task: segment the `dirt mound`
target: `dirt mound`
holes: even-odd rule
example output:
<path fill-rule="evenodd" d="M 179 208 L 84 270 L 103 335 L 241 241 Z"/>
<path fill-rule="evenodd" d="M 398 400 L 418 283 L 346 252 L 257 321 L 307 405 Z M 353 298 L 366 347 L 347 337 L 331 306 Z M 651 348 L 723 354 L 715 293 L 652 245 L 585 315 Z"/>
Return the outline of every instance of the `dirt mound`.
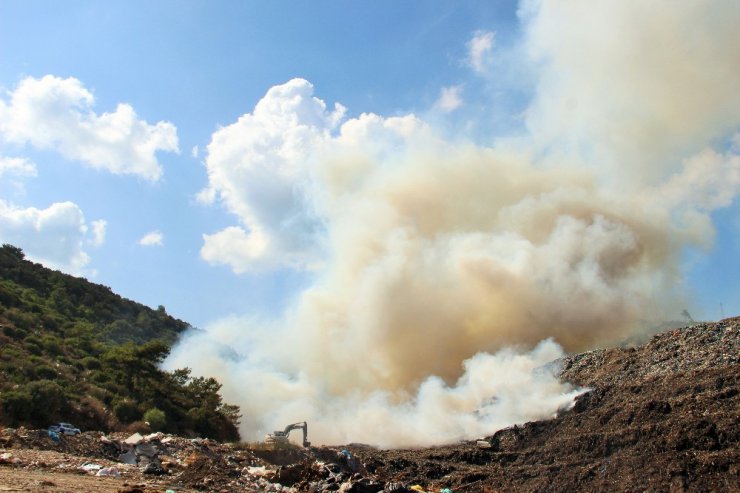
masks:
<path fill-rule="evenodd" d="M 738 419 L 740 366 L 740 318 L 665 332 L 641 347 L 593 351 L 564 359 L 561 378 L 593 389 L 577 399 L 573 409 L 551 420 L 529 423 L 499 431 L 483 442 L 413 451 L 354 451 L 372 473 L 386 481 L 399 481 L 408 484 L 418 483 L 428 489 L 450 487 L 457 490 L 536 491 L 740 491 L 740 423 Z"/>

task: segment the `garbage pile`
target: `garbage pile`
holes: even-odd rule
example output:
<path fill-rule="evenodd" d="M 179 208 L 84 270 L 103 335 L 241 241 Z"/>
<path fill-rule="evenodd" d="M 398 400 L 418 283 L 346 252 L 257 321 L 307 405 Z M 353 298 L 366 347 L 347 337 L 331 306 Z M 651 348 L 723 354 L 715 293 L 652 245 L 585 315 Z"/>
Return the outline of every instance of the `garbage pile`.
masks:
<path fill-rule="evenodd" d="M 623 348 L 600 349 L 567 357 L 562 360 L 562 379 L 581 385 L 605 387 L 615 385 L 631 384 L 669 377 L 673 375 L 722 368 L 729 368 L 740 364 L 740 317 L 727 319 L 714 323 L 703 323 L 680 329 L 666 331 L 653 336 L 646 344 L 637 347 Z"/>
<path fill-rule="evenodd" d="M 159 433 L 130 435 L 118 433 L 85 432 L 75 436 L 59 436 L 56 441 L 44 430 L 29 430 L 20 428 L 0 430 L 0 466 L 42 469 L 103 477 L 111 477 L 165 490 L 183 488 L 205 491 L 256 491 L 276 493 L 304 492 L 377 493 L 389 487 L 393 493 L 403 493 L 412 491 L 399 483 L 386 484 L 368 472 L 363 463 L 346 448 L 311 447 L 305 448 L 292 445 L 276 450 L 237 444 L 224 444 L 208 439 L 192 439 Z"/>
<path fill-rule="evenodd" d="M 53 434 L 46 430 L 37 430 L 21 428 L 7 428 L 0 430 L 0 449 L 20 449 L 51 450 L 81 456 L 94 457 L 112 460 L 116 460 L 118 456 L 118 448 L 112 444 L 99 440 L 103 433 L 99 432 L 87 432 L 72 436 Z"/>

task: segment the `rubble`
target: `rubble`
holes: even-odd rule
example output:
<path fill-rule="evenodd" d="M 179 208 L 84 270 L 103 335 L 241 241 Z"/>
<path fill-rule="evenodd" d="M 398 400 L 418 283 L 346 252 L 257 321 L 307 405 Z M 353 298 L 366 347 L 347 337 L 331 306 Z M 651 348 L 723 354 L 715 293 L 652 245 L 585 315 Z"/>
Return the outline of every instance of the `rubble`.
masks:
<path fill-rule="evenodd" d="M 97 471 L 96 476 L 103 476 L 120 477 L 121 473 L 120 472 L 117 468 L 113 467 L 107 467 L 101 469 Z"/>

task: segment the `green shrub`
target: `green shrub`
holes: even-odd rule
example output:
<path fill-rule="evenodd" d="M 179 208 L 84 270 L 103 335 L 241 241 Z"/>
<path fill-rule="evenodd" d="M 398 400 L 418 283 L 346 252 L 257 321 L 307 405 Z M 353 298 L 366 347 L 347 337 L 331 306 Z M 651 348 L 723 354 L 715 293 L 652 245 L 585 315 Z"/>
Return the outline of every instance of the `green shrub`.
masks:
<path fill-rule="evenodd" d="M 166 423 L 166 416 L 164 412 L 159 409 L 155 407 L 150 409 L 145 413 L 143 417 L 144 421 L 148 422 L 150 427 L 155 431 L 160 431 L 165 427 Z"/>
<path fill-rule="evenodd" d="M 41 379 L 52 380 L 56 379 L 58 375 L 57 371 L 49 366 L 45 365 L 40 366 L 36 367 L 35 372 L 36 377 Z"/>
<path fill-rule="evenodd" d="M 82 363 L 84 367 L 90 370 L 96 370 L 101 368 L 101 364 L 99 360 L 97 358 L 89 356 L 82 359 Z"/>
<path fill-rule="evenodd" d="M 26 421 L 33 407 L 32 396 L 24 389 L 22 390 L 13 390 L 0 394 L 0 400 L 4 413 L 10 420 L 10 425 L 15 426 Z"/>
<path fill-rule="evenodd" d="M 54 337 L 45 337 L 42 341 L 43 346 L 47 354 L 55 356 L 62 354 L 62 349 L 60 344 L 58 340 Z"/>
<path fill-rule="evenodd" d="M 6 311 L 5 316 L 18 328 L 27 330 L 31 328 L 36 325 L 38 321 L 36 317 L 30 314 L 17 309 L 18 308 L 12 308 Z"/>
<path fill-rule="evenodd" d="M 3 326 L 3 331 L 5 335 L 14 339 L 18 340 L 22 339 L 27 336 L 28 332 L 25 330 L 11 326 Z"/>
<path fill-rule="evenodd" d="M 59 418 L 67 414 L 69 407 L 69 401 L 64 389 L 55 382 L 48 380 L 39 380 L 28 383 L 18 391 L 27 393 L 31 398 L 31 407 L 28 413 L 22 418 L 23 422 L 27 423 L 37 427 L 45 427 L 51 422 L 59 420 Z"/>
<path fill-rule="evenodd" d="M 141 415 L 137 405 L 133 401 L 127 400 L 121 400 L 114 403 L 113 410 L 115 415 L 121 423 L 130 423 L 139 419 L 140 419 Z"/>
<path fill-rule="evenodd" d="M 97 384 L 106 385 L 110 380 L 109 375 L 103 371 L 97 370 L 93 370 L 90 376 L 90 380 Z"/>

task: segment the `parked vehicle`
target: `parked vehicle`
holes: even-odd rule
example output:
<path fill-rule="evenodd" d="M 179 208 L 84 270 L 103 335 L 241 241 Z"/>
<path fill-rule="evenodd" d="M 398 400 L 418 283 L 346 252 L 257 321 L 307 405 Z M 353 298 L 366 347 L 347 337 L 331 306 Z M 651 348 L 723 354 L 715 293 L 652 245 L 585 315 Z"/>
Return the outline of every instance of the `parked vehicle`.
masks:
<path fill-rule="evenodd" d="M 57 434 L 74 435 L 81 433 L 80 429 L 75 427 L 69 423 L 60 423 L 49 426 L 48 430 L 57 433 Z"/>

